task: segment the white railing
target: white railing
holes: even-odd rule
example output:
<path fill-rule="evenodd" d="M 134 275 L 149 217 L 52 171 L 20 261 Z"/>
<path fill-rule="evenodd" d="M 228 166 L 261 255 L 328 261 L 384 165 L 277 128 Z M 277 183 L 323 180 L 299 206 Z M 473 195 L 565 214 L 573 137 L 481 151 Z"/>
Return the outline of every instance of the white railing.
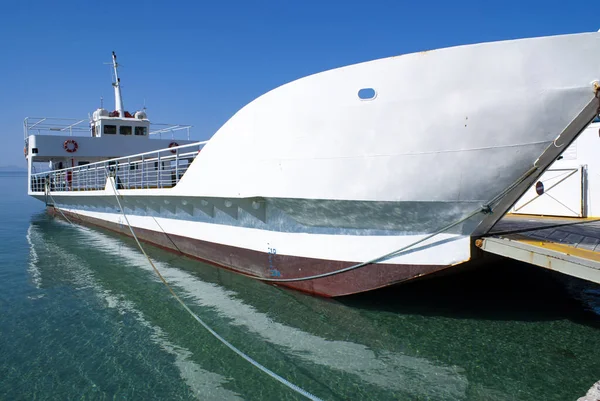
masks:
<path fill-rule="evenodd" d="M 167 139 L 190 139 L 190 133 L 191 125 L 182 125 L 160 124 L 152 124 L 151 127 L 150 136 L 158 136 L 159 139 L 163 139 L 163 135 Z"/>
<path fill-rule="evenodd" d="M 91 136 L 91 130 L 88 119 L 79 120 L 77 119 L 62 118 L 46 117 L 26 117 L 24 120 L 24 137 L 26 141 L 29 135 L 51 135 L 53 134 L 58 135 L 81 136 L 86 135 Z"/>
<path fill-rule="evenodd" d="M 207 141 L 117 158 L 70 168 L 39 173 L 31 175 L 30 188 L 31 192 L 60 191 L 90 191 L 105 190 L 107 176 L 114 176 L 117 189 L 133 189 L 172 188 L 178 183 Z"/>
<path fill-rule="evenodd" d="M 78 119 L 47 117 L 26 117 L 24 120 L 24 138 L 26 141 L 29 135 L 58 135 L 81 136 L 91 136 L 91 127 L 89 119 L 78 120 Z M 190 139 L 192 125 L 152 123 L 151 122 L 149 136 L 156 136 L 160 139 Z"/>

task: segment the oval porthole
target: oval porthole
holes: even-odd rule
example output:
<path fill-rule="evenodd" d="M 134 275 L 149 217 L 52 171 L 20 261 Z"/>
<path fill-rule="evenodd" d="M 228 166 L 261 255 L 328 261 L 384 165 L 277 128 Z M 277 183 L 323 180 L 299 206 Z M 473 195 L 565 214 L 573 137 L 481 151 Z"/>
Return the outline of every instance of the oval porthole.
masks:
<path fill-rule="evenodd" d="M 358 95 L 359 99 L 364 100 L 370 100 L 374 99 L 376 95 L 376 91 L 372 88 L 363 88 L 358 91 Z"/>

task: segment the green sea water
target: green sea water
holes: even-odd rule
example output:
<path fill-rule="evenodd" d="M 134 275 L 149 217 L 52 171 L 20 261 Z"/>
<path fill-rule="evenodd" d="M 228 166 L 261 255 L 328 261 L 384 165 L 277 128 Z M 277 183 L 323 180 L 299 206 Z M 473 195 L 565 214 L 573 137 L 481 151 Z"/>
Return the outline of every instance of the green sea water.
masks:
<path fill-rule="evenodd" d="M 145 245 L 157 266 L 190 308 L 227 340 L 270 369 L 324 400 L 577 400 L 600 376 L 600 287 L 522 264 L 501 261 L 474 271 L 336 300 L 327 300 L 260 283 L 220 269 Z M 26 176 L 5 174 L 0 175 L 0 275 L 0 400 L 299 400 L 303 398 L 255 368 L 218 342 L 179 305 L 161 283 L 131 239 L 98 229 L 74 226 L 45 214 L 43 203 L 26 197 Z"/>

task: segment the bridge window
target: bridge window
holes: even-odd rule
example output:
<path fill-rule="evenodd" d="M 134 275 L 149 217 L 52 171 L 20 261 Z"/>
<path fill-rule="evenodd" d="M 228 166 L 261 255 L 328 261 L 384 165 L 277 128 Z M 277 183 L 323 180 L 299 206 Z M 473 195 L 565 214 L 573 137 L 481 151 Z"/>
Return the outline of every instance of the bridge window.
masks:
<path fill-rule="evenodd" d="M 131 135 L 132 133 L 132 127 L 130 126 L 121 126 L 120 129 L 120 134 L 123 135 Z"/>
<path fill-rule="evenodd" d="M 592 121 L 595 122 L 600 122 L 600 116 L 596 116 L 596 118 Z"/>
<path fill-rule="evenodd" d="M 117 129 L 116 125 L 105 125 L 104 128 L 104 134 L 108 134 L 113 135 L 117 133 Z"/>
<path fill-rule="evenodd" d="M 134 131 L 135 135 L 142 136 L 146 135 L 147 131 L 146 127 L 138 127 L 136 126 Z"/>

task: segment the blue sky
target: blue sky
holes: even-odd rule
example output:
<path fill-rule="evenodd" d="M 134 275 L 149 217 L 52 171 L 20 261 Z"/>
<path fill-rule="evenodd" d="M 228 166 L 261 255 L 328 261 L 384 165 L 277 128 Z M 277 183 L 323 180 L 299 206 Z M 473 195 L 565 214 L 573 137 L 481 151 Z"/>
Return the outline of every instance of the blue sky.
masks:
<path fill-rule="evenodd" d="M 242 106 L 268 90 L 305 75 L 348 64 L 423 50 L 479 42 L 600 30 L 598 0 L 558 1 L 400 1 L 307 0 L 285 1 L 103 1 L 3 1 L 0 17 L 0 75 L 3 81 L 0 91 L 0 165 L 24 165 L 22 121 L 25 116 L 42 116 L 84 118 L 99 106 L 99 97 L 104 96 L 106 109 L 114 106 L 108 63 L 112 49 L 118 53 L 125 108 L 131 111 L 141 108 L 145 99 L 150 120 L 154 122 L 192 124 L 194 139 L 207 139 Z"/>

